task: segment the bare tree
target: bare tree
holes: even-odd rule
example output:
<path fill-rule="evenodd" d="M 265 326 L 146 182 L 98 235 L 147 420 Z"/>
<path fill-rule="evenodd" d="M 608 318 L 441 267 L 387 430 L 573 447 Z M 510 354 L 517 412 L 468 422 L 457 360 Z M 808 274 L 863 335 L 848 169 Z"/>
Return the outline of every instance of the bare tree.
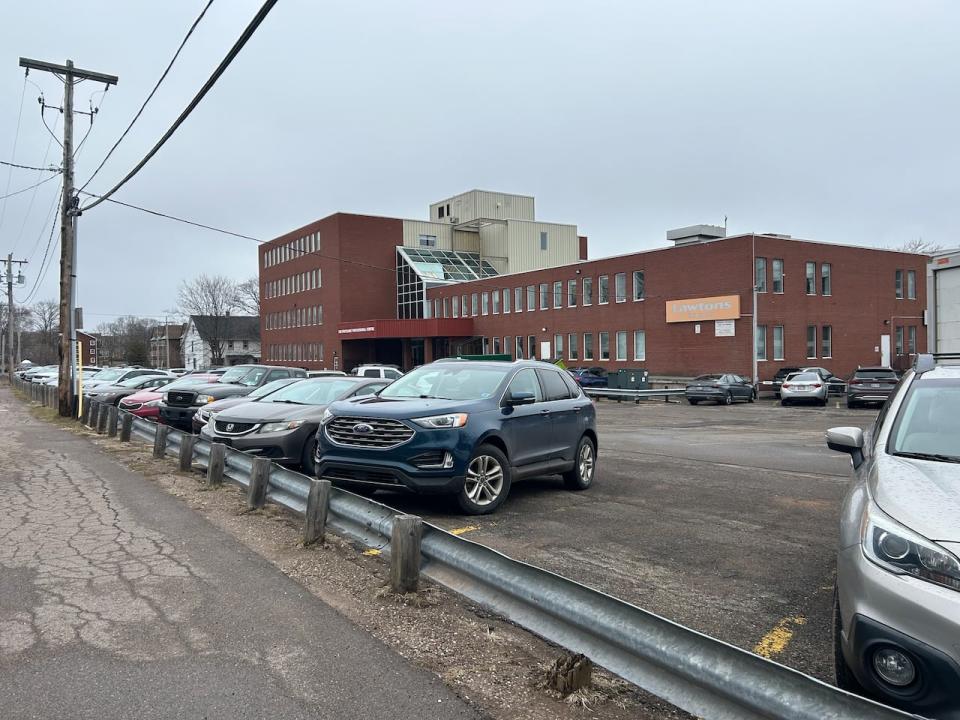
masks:
<path fill-rule="evenodd" d="M 155 326 L 155 321 L 133 316 L 122 316 L 109 323 L 101 323 L 97 329 L 101 336 L 99 348 L 102 355 L 112 360 L 119 360 L 131 365 L 144 365 L 149 364 L 149 341 Z"/>
<path fill-rule="evenodd" d="M 29 310 L 30 316 L 29 325 L 32 337 L 28 339 L 29 352 L 35 362 L 43 364 L 56 362 L 59 354 L 57 345 L 59 329 L 59 304 L 55 301 L 49 300 L 35 303 Z"/>
<path fill-rule="evenodd" d="M 904 252 L 928 255 L 932 255 L 937 253 L 943 249 L 943 246 L 930 240 L 924 240 L 921 236 L 915 239 L 907 241 L 895 249 Z"/>
<path fill-rule="evenodd" d="M 209 317 L 209 321 L 204 324 L 207 336 L 203 338 L 211 347 L 211 362 L 215 365 L 222 364 L 226 337 L 230 313 L 241 307 L 238 297 L 237 286 L 232 280 L 224 276 L 210 276 L 203 274 L 192 280 L 181 282 L 178 293 L 178 305 L 181 312 L 186 315 L 197 315 Z"/>
<path fill-rule="evenodd" d="M 253 277 L 236 285 L 237 300 L 238 308 L 249 315 L 260 317 L 260 291 L 259 278 Z"/>

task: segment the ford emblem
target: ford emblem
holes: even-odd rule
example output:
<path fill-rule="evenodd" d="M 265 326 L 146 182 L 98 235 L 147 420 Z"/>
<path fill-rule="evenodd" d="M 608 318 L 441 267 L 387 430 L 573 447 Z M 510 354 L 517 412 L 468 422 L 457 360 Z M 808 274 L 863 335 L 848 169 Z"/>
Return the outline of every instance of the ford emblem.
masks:
<path fill-rule="evenodd" d="M 228 432 L 233 431 L 235 427 L 235 423 L 228 423 L 226 426 L 226 431 Z"/>
<path fill-rule="evenodd" d="M 368 434 L 373 432 L 373 428 L 370 424 L 364 423 L 358 423 L 353 428 L 353 432 L 359 434 Z"/>

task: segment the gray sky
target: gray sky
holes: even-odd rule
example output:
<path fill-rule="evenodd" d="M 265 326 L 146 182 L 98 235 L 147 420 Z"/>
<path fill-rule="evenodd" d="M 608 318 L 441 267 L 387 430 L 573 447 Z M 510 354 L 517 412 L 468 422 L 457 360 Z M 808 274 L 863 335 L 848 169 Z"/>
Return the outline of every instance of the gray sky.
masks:
<path fill-rule="evenodd" d="M 425 219 L 429 202 L 476 187 L 536 195 L 539 219 L 576 223 L 590 238 L 591 258 L 664 245 L 666 228 L 728 220 L 730 232 L 780 232 L 825 241 L 892 247 L 918 236 L 949 246 L 957 246 L 960 89 L 960 4 L 954 0 L 648 2 L 322 2 L 282 0 L 207 98 L 146 168 L 115 198 L 266 239 L 338 210 Z M 91 0 L 79 5 L 40 0 L 8 2 L 0 16 L 0 159 L 10 160 L 23 80 L 19 54 L 118 75 L 121 82 L 107 93 L 78 161 L 77 180 L 83 183 L 135 113 L 203 4 L 202 0 L 155 3 Z M 202 272 L 245 278 L 256 274 L 256 245 L 104 203 L 81 218 L 78 296 L 89 328 L 118 314 L 157 315 L 174 306 L 178 281 Z M 127 172 L 178 115 L 255 13 L 259 0 L 217 0 L 149 108 L 89 189 L 103 192 Z M 31 258 L 22 300 L 35 281 L 48 237 L 41 231 L 58 192 L 55 181 L 6 201 L 0 233 L 0 250 Z M 15 161 L 40 165 L 50 138 L 40 121 L 36 89 L 28 83 Z M 60 104 L 62 86 L 50 75 L 30 73 L 51 104 Z M 32 300 L 56 298 L 56 262 Z M 36 183 L 38 174 L 14 169 L 10 191 Z M 78 86 L 77 109 L 87 109 L 93 84 Z M 0 196 L 6 187 L 7 169 L 0 166 Z M 53 143 L 48 160 L 59 163 L 59 147 Z M 78 140 L 89 125 L 77 117 Z"/>

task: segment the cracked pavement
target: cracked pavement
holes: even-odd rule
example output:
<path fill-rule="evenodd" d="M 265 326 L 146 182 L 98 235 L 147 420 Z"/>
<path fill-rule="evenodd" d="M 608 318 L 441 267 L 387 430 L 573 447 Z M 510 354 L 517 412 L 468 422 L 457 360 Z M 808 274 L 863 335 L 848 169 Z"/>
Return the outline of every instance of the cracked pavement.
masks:
<path fill-rule="evenodd" d="M 0 631 L 0 715 L 7 720 L 61 716 L 73 718 L 262 718 L 372 717 L 471 718 L 480 716 L 432 675 L 416 668 L 268 564 L 155 486 L 98 451 L 88 440 L 37 420 L 5 388 L 0 391 Z"/>

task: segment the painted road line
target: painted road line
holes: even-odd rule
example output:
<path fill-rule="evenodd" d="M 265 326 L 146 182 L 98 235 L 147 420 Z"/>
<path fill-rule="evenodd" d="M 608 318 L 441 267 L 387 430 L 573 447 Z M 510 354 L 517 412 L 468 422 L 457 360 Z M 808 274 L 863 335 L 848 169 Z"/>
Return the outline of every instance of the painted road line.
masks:
<path fill-rule="evenodd" d="M 763 637 L 753 649 L 753 652 L 768 659 L 780 654 L 784 651 L 794 635 L 794 628 L 806 624 L 807 620 L 804 615 L 798 615 L 781 619 L 774 628 Z"/>
<path fill-rule="evenodd" d="M 368 556 L 379 556 L 382 554 L 380 549 L 374 549 L 368 549 L 363 551 L 361 555 Z"/>
<path fill-rule="evenodd" d="M 481 529 L 479 525 L 470 525 L 463 527 L 452 529 L 448 532 L 456 536 L 460 536 L 466 533 Z"/>

